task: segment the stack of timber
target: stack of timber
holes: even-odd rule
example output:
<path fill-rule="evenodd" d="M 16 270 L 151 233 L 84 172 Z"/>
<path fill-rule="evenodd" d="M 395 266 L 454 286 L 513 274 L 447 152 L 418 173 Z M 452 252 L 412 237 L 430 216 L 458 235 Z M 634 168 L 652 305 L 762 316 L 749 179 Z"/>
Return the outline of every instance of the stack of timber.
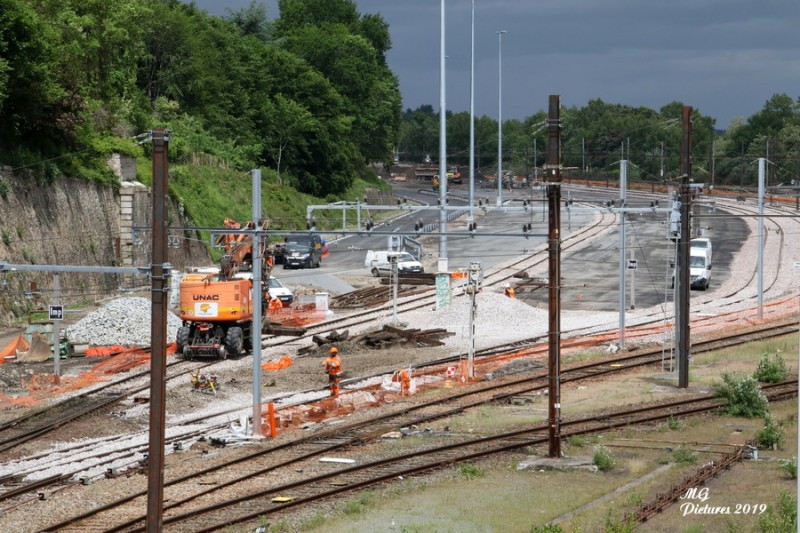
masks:
<path fill-rule="evenodd" d="M 392 287 L 370 287 L 353 291 L 333 297 L 330 302 L 331 309 L 347 309 L 370 308 L 379 306 L 384 304 L 392 299 Z M 416 294 L 424 291 L 418 289 L 398 288 L 398 297 L 404 297 Z"/>
<path fill-rule="evenodd" d="M 261 330 L 263 334 L 294 336 L 301 336 L 305 334 L 307 328 L 296 326 L 291 326 L 285 325 L 279 322 L 272 321 L 268 316 L 265 316 L 262 321 L 262 326 Z"/>
<path fill-rule="evenodd" d="M 411 344 L 418 347 L 433 346 L 441 346 L 445 344 L 441 339 L 455 334 L 444 328 L 440 328 L 425 330 L 415 328 L 411 329 L 404 329 L 389 325 L 384 325 L 382 331 L 364 336 L 364 344 L 371 348 L 385 348 L 395 344 Z"/>
<path fill-rule="evenodd" d="M 417 347 L 440 346 L 444 344 L 442 339 L 455 334 L 443 328 L 425 330 L 417 329 L 406 329 L 384 324 L 382 329 L 366 333 L 350 338 L 348 330 L 341 332 L 335 331 L 326 336 L 316 335 L 312 337 L 313 344 L 298 350 L 298 355 L 308 355 L 317 353 L 321 355 L 326 354 L 331 346 L 336 346 L 346 351 L 350 351 L 357 347 L 372 349 L 384 349 L 396 346 L 413 346 Z"/>
<path fill-rule="evenodd" d="M 398 277 L 399 285 L 427 285 L 431 286 L 435 285 L 435 275 L 432 273 L 404 273 L 400 272 Z M 390 285 L 390 277 L 382 277 L 380 281 L 382 285 Z"/>

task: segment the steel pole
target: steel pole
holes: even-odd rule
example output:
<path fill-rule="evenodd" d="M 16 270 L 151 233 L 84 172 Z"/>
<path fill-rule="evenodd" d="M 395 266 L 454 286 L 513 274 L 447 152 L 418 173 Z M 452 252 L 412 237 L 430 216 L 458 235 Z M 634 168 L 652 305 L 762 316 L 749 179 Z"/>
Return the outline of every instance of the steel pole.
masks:
<path fill-rule="evenodd" d="M 561 407 L 560 400 L 560 305 L 561 301 L 560 284 L 560 259 L 561 247 L 560 224 L 561 182 L 560 170 L 561 166 L 560 137 L 561 128 L 560 119 L 560 97 L 552 94 L 549 99 L 548 135 L 547 162 L 545 172 L 548 200 L 548 220 L 549 230 L 548 234 L 549 254 L 549 344 L 548 367 L 549 373 L 548 417 L 549 435 L 549 457 L 561 457 L 560 438 Z"/>
<path fill-rule="evenodd" d="M 758 312 L 757 316 L 760 321 L 763 317 L 763 264 L 764 259 L 763 255 L 764 239 L 764 203 L 766 158 L 758 158 L 758 204 L 759 210 L 758 215 L 758 244 L 757 277 L 757 292 Z"/>
<path fill-rule="evenodd" d="M 502 206 L 502 189 L 503 185 L 502 172 L 502 35 L 508 32 L 505 30 L 500 30 L 496 32 L 498 36 L 498 151 L 497 172 L 498 190 L 497 205 Z"/>
<path fill-rule="evenodd" d="M 60 324 L 61 320 L 55 319 L 53 322 L 53 332 L 54 366 L 54 374 L 58 383 L 60 379 Z M 60 276 L 57 274 L 53 276 L 54 300 L 55 305 L 61 305 L 61 299 Z"/>
<path fill-rule="evenodd" d="M 440 161 L 439 168 L 439 202 L 441 207 L 446 206 L 447 200 L 447 165 L 446 152 L 447 148 L 446 139 L 446 94 L 445 90 L 446 86 L 445 63 L 445 0 L 441 0 L 440 9 L 440 15 L 441 19 L 440 24 L 440 152 L 439 157 Z M 447 227 L 447 217 L 445 209 L 440 209 L 439 214 L 439 259 L 446 263 L 447 255 L 447 239 L 446 235 Z"/>
<path fill-rule="evenodd" d="M 168 138 L 165 130 L 157 129 L 152 132 L 153 151 L 152 156 L 153 169 L 152 204 L 152 249 L 151 282 L 152 314 L 151 326 L 150 415 L 148 461 L 148 484 L 146 528 L 148 533 L 161 533 L 163 524 L 163 508 L 165 417 L 166 379 L 166 333 L 168 304 L 166 276 L 168 272 L 164 267 L 167 261 L 168 151 Z"/>
<path fill-rule="evenodd" d="M 677 271 L 676 335 L 678 370 L 678 388 L 688 388 L 689 381 L 690 335 L 689 315 L 690 311 L 690 274 L 689 263 L 691 232 L 691 191 L 690 187 L 691 177 L 691 121 L 692 107 L 684 106 L 682 112 L 682 121 L 683 127 L 681 147 L 681 167 L 682 183 L 680 189 L 680 218 L 681 224 L 676 267 Z"/>
<path fill-rule="evenodd" d="M 468 218 L 469 228 L 474 220 L 474 188 L 475 166 L 475 156 L 474 152 L 475 144 L 474 102 L 474 83 L 475 31 L 475 0 L 472 0 L 471 21 L 471 55 L 470 78 L 470 134 L 469 165 L 469 216 Z"/>
<path fill-rule="evenodd" d="M 251 333 L 253 382 L 252 387 L 253 404 L 252 415 L 252 432 L 255 437 L 263 437 L 262 425 L 261 390 L 262 377 L 261 360 L 261 328 L 263 311 L 262 306 L 263 297 L 262 290 L 262 253 L 261 238 L 258 231 L 253 231 L 252 236 L 252 278 L 253 282 L 252 293 L 252 312 Z M 254 229 L 258 230 L 261 222 L 262 214 L 261 191 L 261 172 L 259 168 L 251 171 L 252 179 L 252 220 L 255 225 Z"/>
<path fill-rule="evenodd" d="M 620 349 L 624 348 L 625 342 L 625 332 L 626 276 L 626 245 L 627 239 L 626 234 L 625 213 L 621 211 L 620 216 L 619 243 L 619 305 L 618 309 L 619 319 L 619 336 L 618 340 Z M 625 208 L 627 183 L 627 160 L 620 160 L 620 197 L 621 207 Z"/>

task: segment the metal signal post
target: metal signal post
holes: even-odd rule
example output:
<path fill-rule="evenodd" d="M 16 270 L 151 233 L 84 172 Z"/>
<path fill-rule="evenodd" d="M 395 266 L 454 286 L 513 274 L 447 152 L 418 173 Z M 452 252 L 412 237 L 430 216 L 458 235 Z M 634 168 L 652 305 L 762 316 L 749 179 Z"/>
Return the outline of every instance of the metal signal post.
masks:
<path fill-rule="evenodd" d="M 560 228 L 561 198 L 560 105 L 560 95 L 551 95 L 549 99 L 548 138 L 546 174 L 548 203 L 549 283 L 549 354 L 548 358 L 549 392 L 548 402 L 549 450 L 549 457 L 561 457 L 560 442 L 560 313 L 560 259 L 561 247 Z"/>

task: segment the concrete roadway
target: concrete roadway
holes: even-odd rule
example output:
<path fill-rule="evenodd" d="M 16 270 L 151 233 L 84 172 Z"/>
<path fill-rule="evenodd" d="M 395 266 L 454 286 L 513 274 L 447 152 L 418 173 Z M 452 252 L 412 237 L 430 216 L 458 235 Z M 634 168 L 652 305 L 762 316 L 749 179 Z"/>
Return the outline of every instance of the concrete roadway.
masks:
<path fill-rule="evenodd" d="M 489 268 L 546 245 L 547 217 L 541 212 L 485 212 L 476 207 L 477 232 L 475 236 L 447 236 L 447 253 L 450 270 L 468 267 L 471 261 L 480 261 L 483 268 Z M 666 213 L 628 214 L 626 226 L 628 257 L 632 245 L 638 269 L 626 271 L 627 298 L 626 307 L 651 307 L 672 299 L 670 262 L 674 261 L 675 244 L 666 237 Z M 615 311 L 619 309 L 619 233 L 615 228 L 599 240 L 575 253 L 562 256 L 562 309 Z M 297 284 L 318 286 L 322 290 L 343 293 L 354 288 L 342 279 L 368 274 L 363 264 L 367 249 L 387 249 L 388 237 L 365 234 L 338 239 L 328 238 L 331 252 L 320 269 L 287 270 L 277 269 L 272 273 L 290 286 Z M 745 222 L 736 218 L 700 219 L 705 226 L 704 234 L 712 239 L 714 250 L 711 287 L 718 286 L 731 276 L 729 266 L 735 253 L 747 238 L 749 231 Z M 437 194 L 427 185 L 413 181 L 395 184 L 395 195 L 416 202 L 432 205 L 431 209 L 402 216 L 377 227 L 381 231 L 413 231 L 415 221 L 420 218 L 426 223 L 438 221 Z M 618 196 L 618 190 L 565 187 L 562 197 L 572 198 L 575 203 L 591 203 L 600 206 L 607 200 Z M 424 245 L 423 264 L 427 271 L 436 271 L 440 242 L 435 234 L 414 238 Z M 504 191 L 505 205 L 520 205 L 525 198 L 537 207 L 546 206 L 543 190 Z M 562 239 L 591 222 L 591 215 L 562 213 Z M 450 205 L 465 205 L 468 198 L 468 185 L 457 185 L 450 189 Z M 547 306 L 547 289 L 517 295 L 532 305 Z M 523 223 L 532 223 L 532 236 L 482 237 L 481 233 L 504 233 L 520 235 Z M 475 197 L 495 205 L 497 189 L 476 189 Z M 448 232 L 466 232 L 467 216 L 448 223 Z M 629 205 L 640 207 L 649 205 L 649 201 L 629 195 Z M 632 279 L 635 286 L 635 299 L 629 295 Z M 669 205 L 665 195 L 660 206 Z M 702 291 L 692 291 L 693 296 L 701 295 Z"/>

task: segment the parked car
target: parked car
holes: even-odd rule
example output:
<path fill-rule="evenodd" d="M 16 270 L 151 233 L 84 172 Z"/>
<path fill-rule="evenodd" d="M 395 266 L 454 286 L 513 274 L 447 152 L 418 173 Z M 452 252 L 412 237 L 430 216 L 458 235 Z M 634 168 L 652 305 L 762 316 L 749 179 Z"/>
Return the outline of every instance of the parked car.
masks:
<path fill-rule="evenodd" d="M 711 268 L 710 254 L 698 248 L 690 248 L 690 260 L 689 264 L 690 270 L 691 289 L 695 289 L 705 290 L 710 286 Z"/>
<path fill-rule="evenodd" d="M 410 273 L 423 273 L 424 269 L 421 263 L 414 258 L 409 252 L 378 251 L 368 250 L 365 260 L 365 267 L 375 276 L 390 275 L 392 267 L 391 261 L 392 257 L 396 257 L 398 270 L 399 274 Z"/>
<path fill-rule="evenodd" d="M 706 254 L 710 264 L 712 257 L 712 244 L 709 238 L 701 237 L 703 238 L 697 238 L 691 239 L 690 244 L 690 249 L 696 249 L 703 250 Z"/>
<path fill-rule="evenodd" d="M 321 261 L 323 250 L 323 244 L 320 236 L 316 234 L 310 234 L 308 235 L 293 235 L 288 238 L 285 247 L 283 262 L 284 268 L 317 268 L 321 265 Z"/>
<path fill-rule="evenodd" d="M 280 300 L 284 307 L 289 306 L 293 301 L 294 297 L 292 291 L 285 287 L 279 279 L 270 277 L 268 281 L 268 291 L 271 298 L 276 298 Z"/>
<path fill-rule="evenodd" d="M 710 286 L 711 272 L 711 263 L 709 255 L 705 250 L 697 247 L 691 247 L 689 260 L 690 280 L 691 289 L 705 290 Z M 672 282 L 673 289 L 675 285 L 675 274 L 673 271 Z"/>

